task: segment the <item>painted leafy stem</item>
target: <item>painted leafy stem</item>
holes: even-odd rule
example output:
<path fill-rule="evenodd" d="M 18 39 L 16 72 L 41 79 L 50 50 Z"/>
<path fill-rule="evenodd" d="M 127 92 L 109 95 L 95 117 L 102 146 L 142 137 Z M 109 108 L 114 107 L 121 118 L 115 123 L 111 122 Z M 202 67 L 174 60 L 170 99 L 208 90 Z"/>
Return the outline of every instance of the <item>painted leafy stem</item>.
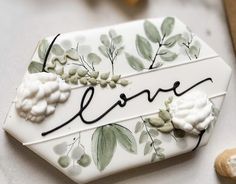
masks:
<path fill-rule="evenodd" d="M 141 144 L 145 143 L 144 150 L 144 155 L 148 155 L 148 154 L 152 153 L 151 160 L 151 162 L 159 161 L 160 160 L 165 159 L 164 149 L 160 145 L 162 144 L 161 140 L 158 139 L 159 132 L 166 134 L 170 134 L 176 141 L 176 138 L 182 138 L 185 136 L 185 132 L 179 129 L 176 129 L 173 125 L 171 121 L 171 116 L 168 110 L 168 104 L 172 103 L 172 98 L 170 98 L 165 102 L 166 106 L 166 109 L 161 109 L 158 113 L 158 114 L 151 117 L 145 118 L 141 117 L 141 121 L 138 121 L 135 127 L 135 133 L 139 133 L 140 134 L 139 139 L 139 143 Z"/>
<path fill-rule="evenodd" d="M 121 54 L 124 49 L 124 47 L 122 44 L 122 35 L 118 35 L 115 30 L 111 29 L 108 32 L 108 34 L 102 34 L 100 37 L 100 42 L 103 44 L 98 47 L 98 48 L 102 55 L 104 55 L 110 61 L 112 69 L 111 68 L 112 74 L 113 76 L 114 74 L 114 63 L 117 57 Z"/>
<path fill-rule="evenodd" d="M 51 59 L 47 63 L 45 71 L 55 73 L 68 83 L 77 85 L 79 83 L 83 85 L 99 85 L 102 87 L 110 86 L 110 87 L 115 89 L 116 85 L 120 85 L 124 86 L 128 85 L 128 80 L 122 79 L 120 75 L 116 75 L 110 76 L 110 72 L 101 73 L 95 69 L 95 65 L 97 65 L 103 60 L 97 54 L 89 51 L 90 50 L 89 46 L 83 45 L 79 45 L 79 42 L 75 48 L 65 49 L 59 44 L 54 44 L 51 50 Z M 38 56 L 40 61 L 32 61 L 28 68 L 28 72 L 33 73 L 42 72 L 43 63 L 49 44 L 47 40 L 43 40 L 39 43 L 38 50 Z M 65 66 L 69 67 L 69 69 L 65 70 Z"/>
<path fill-rule="evenodd" d="M 151 161 L 152 162 L 164 159 L 165 157 L 164 153 L 164 148 L 161 147 L 162 141 L 157 138 L 159 134 L 158 130 L 157 129 L 152 127 L 148 121 L 147 120 L 149 119 L 143 119 L 143 117 L 141 117 L 141 121 L 138 122 L 135 127 L 135 133 L 140 133 L 139 142 L 141 144 L 145 143 L 145 145 L 143 154 L 146 155 L 152 152 Z"/>
<path fill-rule="evenodd" d="M 175 46 L 177 42 L 179 46 L 184 48 L 186 53 L 191 61 L 192 58 L 198 58 L 200 51 L 200 46 L 199 42 L 193 40 L 193 34 L 189 30 L 183 34 L 172 34 L 175 24 L 175 19 L 172 17 L 166 17 L 161 24 L 160 31 L 158 29 L 153 23 L 147 20 L 143 24 L 146 37 L 140 35 L 136 35 L 136 39 L 135 43 L 138 54 L 146 61 L 150 63 L 148 67 L 144 66 L 146 62 L 133 55 L 126 52 L 125 54 L 129 65 L 136 71 L 141 71 L 144 69 L 151 69 L 161 67 L 163 64 L 163 62 L 170 62 L 175 60 L 179 55 L 170 49 Z M 158 57 L 160 60 L 162 61 L 158 61 Z M 154 47 L 156 49 L 154 52 Z"/>
<path fill-rule="evenodd" d="M 190 60 L 195 59 L 197 59 L 199 57 L 201 46 L 199 42 L 200 41 L 195 40 L 195 36 L 189 28 L 187 26 L 187 31 L 182 34 L 181 35 L 181 36 L 178 41 L 178 43 L 184 50 L 186 54 Z"/>
<path fill-rule="evenodd" d="M 136 154 L 137 152 L 137 144 L 135 139 L 131 131 L 128 129 L 120 125 L 116 124 L 110 124 L 112 125 L 108 125 L 97 128 L 94 132 L 92 136 L 92 154 L 93 160 L 97 168 L 101 171 L 105 169 L 108 166 L 112 159 L 116 149 L 117 145 L 117 143 L 125 150 L 130 153 Z"/>
<path fill-rule="evenodd" d="M 161 59 L 162 60 L 167 62 L 175 60 L 177 58 L 177 54 L 170 50 L 170 48 L 174 46 L 180 37 L 181 36 L 180 34 L 174 35 L 170 35 L 173 31 L 175 23 L 175 19 L 172 17 L 166 17 L 163 21 L 161 25 L 161 33 L 158 29 L 153 23 L 147 20 L 143 24 L 146 37 L 140 35 L 136 35 L 136 41 L 135 41 L 138 54 L 144 59 L 149 62 L 150 62 L 148 69 L 159 68 L 162 64 L 161 62 L 157 62 L 157 58 L 160 57 Z M 139 65 L 138 71 L 140 71 L 144 69 L 145 68 L 143 62 L 135 57 L 135 56 L 130 57 L 132 56 L 130 54 L 126 54 L 126 57 L 130 66 L 136 70 L 137 70 L 137 65 Z M 157 46 L 155 53 L 152 46 L 157 45 Z"/>
<path fill-rule="evenodd" d="M 58 161 L 57 161 L 60 167 L 64 168 L 68 168 L 68 174 L 74 176 L 76 176 L 80 174 L 82 170 L 82 167 L 86 167 L 90 165 L 91 161 L 91 157 L 85 152 L 85 148 L 80 142 L 80 135 L 76 138 L 75 136 L 73 139 L 71 143 L 63 142 L 54 146 L 53 148 L 54 154 L 55 152 L 58 156 L 59 155 Z"/>

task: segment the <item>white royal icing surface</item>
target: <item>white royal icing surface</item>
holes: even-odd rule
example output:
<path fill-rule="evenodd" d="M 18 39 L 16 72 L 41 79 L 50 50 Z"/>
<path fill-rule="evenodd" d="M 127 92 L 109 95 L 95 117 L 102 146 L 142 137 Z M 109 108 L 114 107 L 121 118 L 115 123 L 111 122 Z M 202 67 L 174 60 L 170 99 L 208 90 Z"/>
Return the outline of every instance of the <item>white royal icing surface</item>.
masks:
<path fill-rule="evenodd" d="M 172 121 L 175 127 L 183 130 L 191 134 L 195 134 L 196 135 L 200 133 L 200 131 L 206 129 L 214 118 L 212 114 L 212 104 L 207 97 L 208 96 L 204 93 L 199 91 L 193 91 L 195 92 L 190 92 L 183 96 L 176 98 L 175 97 L 170 105 L 170 112 L 172 116 Z"/>
<path fill-rule="evenodd" d="M 40 122 L 44 120 L 46 116 L 48 116 L 54 113 L 57 104 L 65 102 L 69 98 L 70 94 L 70 86 L 60 79 L 57 75 L 50 73 L 40 72 L 42 73 L 27 74 L 21 84 L 17 90 L 16 101 L 15 106 L 19 115 L 27 120 L 34 122 Z"/>

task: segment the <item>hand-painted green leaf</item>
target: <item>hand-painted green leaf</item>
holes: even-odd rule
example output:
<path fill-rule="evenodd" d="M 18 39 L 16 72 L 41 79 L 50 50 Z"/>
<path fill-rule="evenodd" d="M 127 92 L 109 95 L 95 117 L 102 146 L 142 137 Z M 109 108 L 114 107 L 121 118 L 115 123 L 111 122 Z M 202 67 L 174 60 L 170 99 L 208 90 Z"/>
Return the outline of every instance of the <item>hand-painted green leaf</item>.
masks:
<path fill-rule="evenodd" d="M 116 54 L 119 55 L 121 54 L 124 49 L 123 45 L 122 47 L 121 47 L 116 50 Z"/>
<path fill-rule="evenodd" d="M 179 37 L 178 43 L 181 47 L 182 46 L 185 44 L 187 45 L 190 40 L 189 34 L 187 32 L 183 32 L 185 33 L 181 34 L 180 39 Z"/>
<path fill-rule="evenodd" d="M 131 153 L 135 153 L 136 155 L 137 151 L 137 144 L 135 139 L 130 130 L 122 126 L 117 124 L 110 125 L 113 127 L 113 130 L 116 136 L 117 141 L 118 141 L 123 148 L 127 151 Z"/>
<path fill-rule="evenodd" d="M 149 132 L 152 137 L 157 137 L 159 134 L 160 133 L 156 130 L 158 129 L 150 129 Z"/>
<path fill-rule="evenodd" d="M 145 59 L 149 60 L 150 62 L 152 59 L 152 54 L 153 52 L 152 47 L 149 41 L 145 38 L 143 36 L 137 35 L 136 38 L 136 48 L 138 52 L 139 55 Z"/>
<path fill-rule="evenodd" d="M 147 141 L 148 139 L 148 135 L 146 131 L 142 131 L 142 132 L 139 139 L 139 143 L 141 144 Z"/>
<path fill-rule="evenodd" d="M 158 153 L 161 153 L 165 151 L 164 148 L 158 147 L 157 150 Z"/>
<path fill-rule="evenodd" d="M 118 45 L 122 43 L 122 36 L 120 35 L 117 36 L 112 39 L 112 40 L 115 45 Z"/>
<path fill-rule="evenodd" d="M 102 34 L 100 37 L 100 40 L 103 45 L 107 47 L 111 46 L 110 45 L 110 41 L 107 35 L 106 34 Z"/>
<path fill-rule="evenodd" d="M 174 136 L 178 138 L 183 138 L 185 135 L 185 131 L 184 131 L 180 129 L 174 129 L 173 133 L 174 131 Z"/>
<path fill-rule="evenodd" d="M 144 29 L 145 33 L 149 40 L 155 43 L 156 43 L 158 42 L 159 44 L 161 39 L 160 34 L 158 30 L 154 24 L 149 21 L 145 21 L 144 24 Z"/>
<path fill-rule="evenodd" d="M 90 63 L 95 65 L 100 63 L 101 61 L 101 59 L 97 54 L 93 53 L 89 53 L 87 56 L 87 61 Z"/>
<path fill-rule="evenodd" d="M 61 155 L 65 154 L 65 153 L 67 150 L 67 143 L 65 142 L 63 142 L 53 147 L 53 150 L 56 154 Z"/>
<path fill-rule="evenodd" d="M 71 40 L 66 39 L 62 41 L 61 40 L 61 44 L 63 48 L 67 50 L 71 48 L 72 47 L 72 43 Z"/>
<path fill-rule="evenodd" d="M 151 158 L 151 162 L 155 162 L 159 160 L 158 159 L 156 153 L 153 153 Z"/>
<path fill-rule="evenodd" d="M 125 53 L 125 55 L 129 65 L 135 70 L 137 71 L 141 71 L 145 68 L 141 60 L 134 56 L 127 53 Z"/>
<path fill-rule="evenodd" d="M 65 168 L 69 166 L 71 161 L 69 156 L 61 156 L 60 158 L 59 156 L 58 163 L 61 167 Z"/>
<path fill-rule="evenodd" d="M 189 50 L 189 54 L 192 55 L 190 56 L 196 59 L 198 58 L 199 52 L 199 51 L 197 47 L 193 45 L 194 46 L 190 46 Z"/>
<path fill-rule="evenodd" d="M 151 142 L 149 141 L 145 144 L 144 151 L 144 155 L 146 155 L 151 152 L 151 147 L 152 149 Z"/>
<path fill-rule="evenodd" d="M 62 47 L 58 44 L 54 44 L 52 47 L 51 51 L 54 55 L 58 56 L 62 56 L 64 53 L 64 51 Z"/>
<path fill-rule="evenodd" d="M 71 158 L 74 160 L 79 160 L 84 153 L 84 149 L 80 146 L 75 146 L 77 147 L 73 148 L 71 155 Z"/>
<path fill-rule="evenodd" d="M 154 139 L 153 146 L 158 147 L 160 145 L 161 145 L 162 142 L 158 139 Z"/>
<path fill-rule="evenodd" d="M 168 36 L 172 33 L 174 27 L 175 21 L 176 20 L 172 17 L 166 17 L 163 21 L 161 27 L 161 31 L 163 36 L 167 37 Z"/>
<path fill-rule="evenodd" d="M 143 123 L 139 121 L 139 123 L 138 121 L 135 127 L 135 133 L 137 133 L 141 131 L 143 129 L 144 125 Z"/>
<path fill-rule="evenodd" d="M 78 165 L 72 165 L 72 166 L 68 168 L 68 173 L 70 176 L 74 176 L 74 177 L 80 174 L 82 170 L 80 166 Z"/>
<path fill-rule="evenodd" d="M 106 57 L 108 58 L 107 49 L 104 45 L 102 45 L 98 47 L 99 51 Z"/>
<path fill-rule="evenodd" d="M 158 153 L 158 157 L 157 158 L 158 160 L 156 161 L 164 160 L 165 158 L 165 154 L 161 153 Z"/>
<path fill-rule="evenodd" d="M 43 68 L 43 64 L 41 63 L 37 63 L 39 62 L 32 61 L 28 67 L 28 72 L 31 73 L 37 73 L 42 72 Z"/>
<path fill-rule="evenodd" d="M 79 59 L 79 55 L 76 49 L 72 48 L 66 51 L 66 56 L 71 59 L 77 61 Z"/>
<path fill-rule="evenodd" d="M 181 35 L 179 34 L 169 37 L 164 43 L 164 46 L 168 48 L 170 48 L 174 46 L 179 40 L 181 37 Z"/>
<path fill-rule="evenodd" d="M 192 57 L 196 59 L 199 57 L 200 49 L 200 43 L 197 41 L 195 41 L 191 47 L 190 45 L 189 52 L 191 56 Z"/>
<path fill-rule="evenodd" d="M 46 55 L 47 50 L 49 46 L 49 44 L 47 40 L 44 40 L 40 41 L 38 49 L 38 55 L 41 60 L 45 60 L 44 59 Z"/>
<path fill-rule="evenodd" d="M 172 61 L 176 59 L 178 55 L 175 53 L 166 49 L 162 49 L 159 53 L 162 60 L 165 61 Z"/>
<path fill-rule="evenodd" d="M 105 169 L 109 163 L 110 163 L 114 153 L 117 143 L 116 137 L 110 125 L 105 126 L 101 127 L 100 127 L 96 129 L 92 136 L 92 156 L 95 164 L 99 171 L 100 170 L 101 171 Z"/>
<path fill-rule="evenodd" d="M 111 39 L 117 36 L 117 34 L 115 30 L 114 29 L 110 29 L 109 32 L 108 32 Z"/>
<path fill-rule="evenodd" d="M 78 51 L 79 55 L 85 56 L 89 54 L 91 51 L 91 46 L 89 45 L 79 45 L 78 47 Z"/>
<path fill-rule="evenodd" d="M 86 166 L 90 165 L 91 161 L 91 159 L 89 155 L 88 154 L 84 154 L 84 155 L 81 156 L 83 157 L 79 158 L 81 159 L 76 162 L 83 167 L 88 167 Z"/>

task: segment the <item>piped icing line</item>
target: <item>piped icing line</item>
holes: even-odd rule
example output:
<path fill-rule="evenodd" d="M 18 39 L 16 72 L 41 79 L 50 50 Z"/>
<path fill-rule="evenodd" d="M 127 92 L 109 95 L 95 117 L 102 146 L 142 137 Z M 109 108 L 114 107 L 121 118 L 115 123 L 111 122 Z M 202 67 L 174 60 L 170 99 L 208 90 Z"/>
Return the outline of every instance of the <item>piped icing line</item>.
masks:
<path fill-rule="evenodd" d="M 155 114 L 159 112 L 158 111 L 147 113 L 138 116 L 134 116 L 126 118 L 111 122 L 102 124 L 98 125 L 100 126 L 92 125 L 90 127 L 78 129 L 74 131 L 69 132 L 65 134 L 55 136 L 49 137 L 51 138 L 42 139 L 34 141 L 23 143 L 21 143 L 25 146 L 29 146 L 42 143 L 44 142 L 48 142 L 52 140 L 60 139 L 60 138 L 75 134 L 86 131 L 94 129 L 108 124 L 119 123 L 130 120 L 135 119 L 139 117 L 141 117 L 150 116 Z M 212 99 L 223 96 L 224 96 L 228 93 L 225 91 L 224 92 L 220 92 L 216 94 L 209 96 L 208 97 L 209 100 Z"/>

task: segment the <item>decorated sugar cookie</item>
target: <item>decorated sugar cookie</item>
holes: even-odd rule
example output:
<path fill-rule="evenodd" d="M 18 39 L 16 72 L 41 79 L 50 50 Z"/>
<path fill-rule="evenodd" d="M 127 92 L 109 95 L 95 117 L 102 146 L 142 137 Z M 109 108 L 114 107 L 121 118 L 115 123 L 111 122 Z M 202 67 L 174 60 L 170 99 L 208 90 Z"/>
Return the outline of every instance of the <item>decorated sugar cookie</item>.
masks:
<path fill-rule="evenodd" d="M 198 37 L 185 25 L 175 17 L 162 17 L 164 18 L 143 20 L 91 30 L 60 34 L 42 39 L 39 43 L 24 77 L 16 92 L 16 96 L 4 122 L 4 129 L 19 141 L 62 172 L 77 183 L 85 183 L 124 170 L 155 162 L 188 152 L 196 150 L 207 143 L 212 131 L 225 96 L 230 78 L 231 70 L 227 64 L 204 42 Z"/>

